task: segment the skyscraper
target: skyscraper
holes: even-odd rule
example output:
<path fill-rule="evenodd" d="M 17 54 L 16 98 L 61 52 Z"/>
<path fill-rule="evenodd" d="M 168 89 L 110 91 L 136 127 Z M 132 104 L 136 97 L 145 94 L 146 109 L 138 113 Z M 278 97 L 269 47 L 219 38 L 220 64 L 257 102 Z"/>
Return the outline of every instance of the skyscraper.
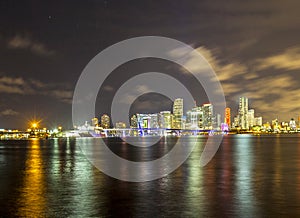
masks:
<path fill-rule="evenodd" d="M 248 116 L 247 114 L 249 128 L 252 128 L 255 124 L 255 120 L 254 109 L 250 109 L 249 111 L 248 109 Z"/>
<path fill-rule="evenodd" d="M 239 117 L 239 127 L 242 129 L 246 130 L 246 129 L 248 130 L 249 129 L 248 116 L 248 98 L 244 97 L 240 97 L 239 100 L 239 109 L 238 113 Z"/>
<path fill-rule="evenodd" d="M 138 127 L 145 128 L 159 128 L 159 114 L 155 113 L 156 114 L 137 114 L 136 118 Z"/>
<path fill-rule="evenodd" d="M 198 107 L 196 106 L 187 112 L 186 123 L 186 127 L 190 128 L 191 129 L 196 129 L 201 128 L 203 127 L 202 123 L 203 117 L 203 112 L 202 107 Z"/>
<path fill-rule="evenodd" d="M 174 122 L 174 128 L 179 129 L 183 128 L 182 127 L 183 108 L 183 100 L 182 98 L 178 98 L 176 99 L 175 100 L 173 106 Z"/>
<path fill-rule="evenodd" d="M 229 107 L 228 106 L 225 110 L 225 123 L 228 125 L 229 129 L 231 125 L 231 111 Z"/>
<path fill-rule="evenodd" d="M 101 126 L 105 129 L 111 128 L 110 127 L 110 118 L 107 114 L 103 114 L 101 117 Z"/>
<path fill-rule="evenodd" d="M 214 125 L 213 107 L 213 105 L 209 103 L 210 104 L 203 104 L 202 108 L 203 112 L 203 125 L 204 129 L 213 129 Z"/>
<path fill-rule="evenodd" d="M 169 111 L 162 111 L 161 113 L 160 111 L 159 122 L 159 126 L 162 128 L 171 128 L 172 124 L 172 119 L 171 112 Z"/>

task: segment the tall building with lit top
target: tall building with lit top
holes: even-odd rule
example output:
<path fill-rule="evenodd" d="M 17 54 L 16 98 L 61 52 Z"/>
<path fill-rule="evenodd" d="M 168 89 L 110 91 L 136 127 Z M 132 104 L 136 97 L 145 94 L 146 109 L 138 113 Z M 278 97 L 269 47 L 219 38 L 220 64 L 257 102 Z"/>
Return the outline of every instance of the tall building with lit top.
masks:
<path fill-rule="evenodd" d="M 213 105 L 209 103 L 210 104 L 203 104 L 202 108 L 203 112 L 203 125 L 204 129 L 213 129 L 214 123 L 213 109 Z"/>
<path fill-rule="evenodd" d="M 203 112 L 202 107 L 195 107 L 191 110 L 187 111 L 186 116 L 186 128 L 191 129 L 198 129 L 203 127 Z"/>
<path fill-rule="evenodd" d="M 255 124 L 255 114 L 254 109 L 250 109 L 249 111 L 248 109 L 248 113 L 247 116 L 249 128 L 252 128 Z"/>
<path fill-rule="evenodd" d="M 183 100 L 182 98 L 179 98 L 175 99 L 173 106 L 174 123 L 174 127 L 172 128 L 180 129 L 182 128 L 182 124 L 183 110 Z"/>
<path fill-rule="evenodd" d="M 109 129 L 110 127 L 110 118 L 107 114 L 103 114 L 101 117 L 101 126 L 105 129 Z"/>
<path fill-rule="evenodd" d="M 159 118 L 159 123 L 158 121 L 160 128 L 171 128 L 172 126 L 172 115 L 170 111 L 162 111 L 161 113 L 160 111 Z"/>
<path fill-rule="evenodd" d="M 136 116 L 137 120 L 137 124 L 139 128 L 159 128 L 159 114 L 155 113 L 156 114 L 137 114 Z"/>
<path fill-rule="evenodd" d="M 248 98 L 244 97 L 240 97 L 239 100 L 239 108 L 238 112 L 239 122 L 239 127 L 242 129 L 246 130 L 246 129 L 248 130 L 249 129 L 248 116 Z"/>
<path fill-rule="evenodd" d="M 230 129 L 231 123 L 231 111 L 229 107 L 225 108 L 225 122 L 228 126 Z"/>

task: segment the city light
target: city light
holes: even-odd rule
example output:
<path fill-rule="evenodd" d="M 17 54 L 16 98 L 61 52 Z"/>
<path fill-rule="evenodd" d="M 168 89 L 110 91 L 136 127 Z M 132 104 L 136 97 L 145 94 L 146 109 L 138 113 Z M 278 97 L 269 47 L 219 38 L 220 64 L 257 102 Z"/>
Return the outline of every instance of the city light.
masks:
<path fill-rule="evenodd" d="M 57 125 L 54 129 L 48 129 L 41 125 L 42 120 L 33 119 L 29 121 L 28 128 L 24 131 L 15 131 L 3 129 L 1 138 L 5 139 L 18 138 L 40 138 L 75 137 L 117 137 L 132 136 L 136 137 L 153 136 L 162 136 L 173 135 L 177 136 L 186 135 L 204 135 L 227 134 L 271 134 L 294 133 L 300 132 L 300 121 L 292 118 L 288 121 L 280 121 L 276 118 L 269 122 L 263 123 L 263 117 L 255 114 L 256 110 L 249 107 L 249 102 L 247 97 L 240 97 L 237 111 L 233 111 L 228 107 L 224 109 L 224 114 L 217 114 L 214 110 L 214 105 L 207 103 L 200 105 L 194 105 L 193 108 L 183 108 L 184 99 L 180 98 L 174 100 L 172 110 L 168 111 L 159 111 L 156 113 L 148 114 L 139 113 L 133 114 L 129 118 L 130 124 L 128 127 L 125 122 L 121 120 L 113 124 L 110 123 L 111 117 L 107 114 L 102 114 L 101 116 L 92 118 L 90 122 L 86 121 L 83 125 L 74 127 L 74 130 L 64 130 L 62 125 Z"/>
<path fill-rule="evenodd" d="M 32 128 L 36 129 L 38 126 L 38 124 L 36 123 L 32 123 L 31 127 L 32 125 Z"/>

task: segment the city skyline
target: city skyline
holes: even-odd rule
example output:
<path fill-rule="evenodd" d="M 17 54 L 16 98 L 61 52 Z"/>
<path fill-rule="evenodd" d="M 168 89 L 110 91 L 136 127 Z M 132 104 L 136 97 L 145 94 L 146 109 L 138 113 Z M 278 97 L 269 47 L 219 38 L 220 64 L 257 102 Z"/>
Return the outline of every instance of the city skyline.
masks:
<path fill-rule="evenodd" d="M 106 114 L 101 114 L 101 122 L 99 122 L 97 117 L 91 119 L 92 126 L 100 126 L 106 129 L 113 127 L 114 128 L 145 128 L 154 129 L 158 128 L 175 129 L 184 129 L 225 130 L 254 130 L 258 131 L 257 127 L 279 128 L 278 130 L 283 126 L 292 126 L 294 130 L 295 128 L 300 125 L 300 116 L 296 119 L 292 117 L 288 120 L 280 120 L 276 117 L 271 120 L 266 120 L 261 116 L 259 116 L 255 113 L 256 109 L 249 107 L 248 103 L 249 99 L 243 96 L 239 98 L 239 105 L 237 110 L 234 114 L 229 107 L 226 107 L 223 114 L 214 113 L 213 105 L 209 103 L 205 103 L 201 105 L 196 104 L 191 108 L 184 108 L 183 105 L 184 99 L 181 98 L 177 98 L 173 101 L 172 110 L 157 111 L 153 113 L 146 113 L 140 112 L 129 115 L 128 119 L 129 125 L 127 126 L 125 120 L 118 120 L 115 124 L 110 122 L 110 116 Z M 104 125 L 103 126 L 102 117 L 107 117 Z M 97 120 L 96 125 L 94 122 L 95 118 Z M 88 121 L 84 124 L 87 125 Z"/>
<path fill-rule="evenodd" d="M 173 38 L 192 46 L 204 56 L 212 66 L 223 87 L 228 106 L 235 112 L 238 107 L 238 96 L 247 96 L 251 107 L 256 108 L 256 113 L 270 121 L 276 117 L 280 120 L 296 119 L 300 114 L 300 105 L 298 101 L 300 94 L 300 80 L 299 73 L 300 67 L 299 18 L 298 7 L 300 3 L 294 0 L 286 1 L 283 5 L 282 1 L 262 2 L 257 0 L 249 2 L 233 1 L 224 3 L 223 1 L 211 2 L 188 1 L 190 2 L 172 1 L 157 2 L 149 1 L 131 1 L 131 3 L 105 0 L 101 1 L 74 1 L 71 5 L 67 0 L 56 3 L 52 1 L 37 2 L 29 0 L 20 2 L 6 0 L 1 2 L 0 27 L 0 91 L 1 95 L 0 114 L 0 128 L 26 128 L 28 120 L 41 119 L 45 126 L 55 126 L 63 124 L 72 128 L 72 96 L 77 81 L 82 71 L 92 58 L 106 48 L 120 41 L 138 36 L 155 35 Z M 111 100 L 118 89 L 125 81 L 137 74 L 150 71 L 161 72 L 174 76 L 188 86 L 195 93 L 199 93 L 195 100 L 200 104 L 207 102 L 206 96 L 200 88 L 196 89 L 192 78 L 186 75 L 184 70 L 167 62 L 137 60 L 120 67 L 114 71 L 114 76 L 109 77 L 100 91 L 106 98 L 97 104 L 96 114 L 109 113 Z M 163 110 L 171 104 L 159 105 L 160 97 L 144 96 L 143 105 L 137 103 L 134 112 L 153 104 L 154 110 Z M 191 61 L 191 67 L 202 67 Z M 139 87 L 144 90 L 150 87 Z"/>

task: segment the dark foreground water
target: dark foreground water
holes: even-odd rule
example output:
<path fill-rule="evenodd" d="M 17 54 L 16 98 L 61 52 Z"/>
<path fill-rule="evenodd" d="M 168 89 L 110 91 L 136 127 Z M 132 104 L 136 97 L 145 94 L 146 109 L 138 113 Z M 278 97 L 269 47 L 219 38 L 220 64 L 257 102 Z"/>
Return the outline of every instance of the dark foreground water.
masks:
<path fill-rule="evenodd" d="M 236 135 L 224 137 L 223 142 L 213 160 L 204 168 L 199 167 L 199 159 L 206 137 L 198 138 L 197 146 L 187 161 L 179 168 L 171 174 L 161 179 L 149 182 L 139 183 L 123 182 L 105 175 L 87 161 L 80 148 L 80 143 L 96 143 L 96 139 L 74 140 L 65 139 L 16 141 L 0 141 L 0 217 L 20 216 L 35 217 L 105 217 L 109 216 L 120 217 L 266 217 L 300 217 L 300 136 L 295 135 L 267 136 Z M 141 153 L 127 149 L 128 145 L 112 138 L 108 143 L 115 153 L 132 159 L 149 158 L 146 147 Z M 155 157 L 160 155 L 160 146 L 156 146 L 156 151 L 149 153 Z"/>

